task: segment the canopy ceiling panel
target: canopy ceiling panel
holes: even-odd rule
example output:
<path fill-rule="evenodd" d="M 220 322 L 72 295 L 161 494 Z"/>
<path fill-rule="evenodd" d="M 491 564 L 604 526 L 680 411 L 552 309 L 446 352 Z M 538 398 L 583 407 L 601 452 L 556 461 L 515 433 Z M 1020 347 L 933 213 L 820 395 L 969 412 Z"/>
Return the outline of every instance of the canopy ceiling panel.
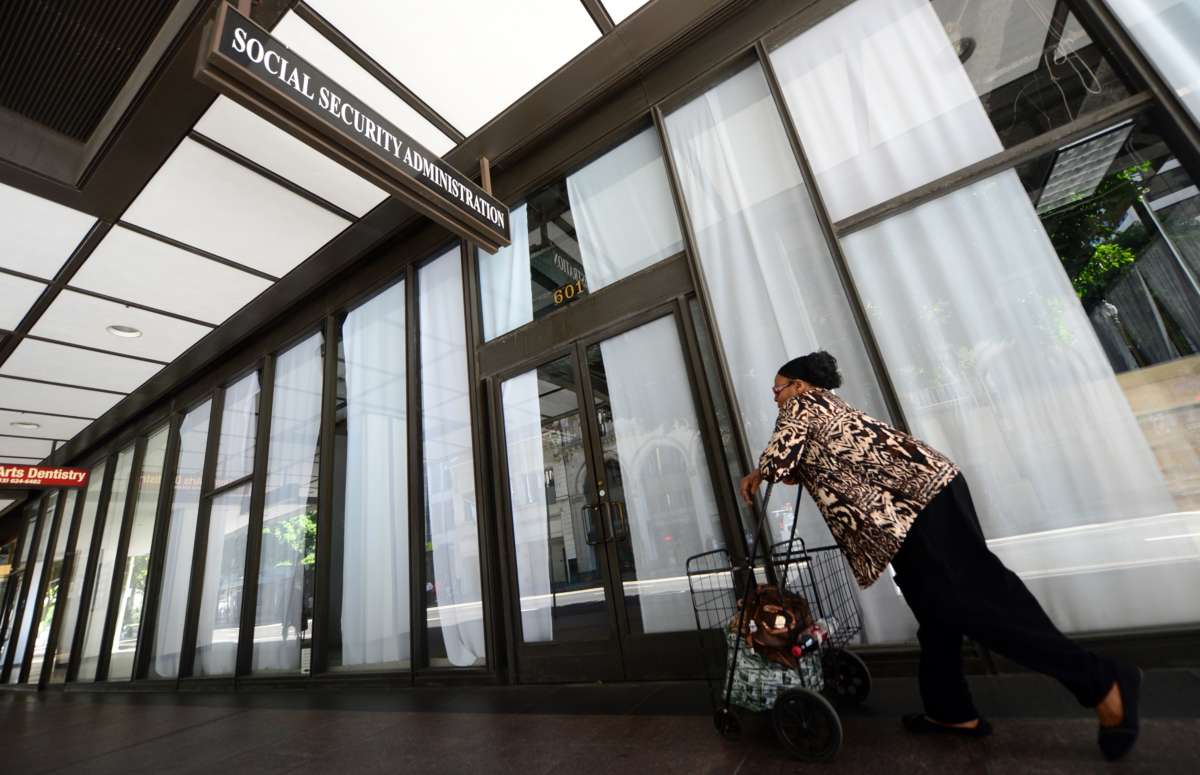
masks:
<path fill-rule="evenodd" d="M 370 106 L 431 151 L 442 156 L 455 146 L 453 141 L 405 102 L 394 92 L 369 73 L 293 12 L 289 11 L 272 32 L 273 36 L 295 51 L 343 87 Z"/>
<path fill-rule="evenodd" d="M 53 278 L 94 223 L 96 218 L 0 183 L 0 266 L 49 280 Z"/>
<path fill-rule="evenodd" d="M 212 330 L 208 327 L 68 290 L 58 296 L 30 331 L 32 335 L 78 345 L 107 350 L 127 355 L 169 362 Z M 110 325 L 134 330 L 141 335 L 119 335 L 109 330 Z"/>
<path fill-rule="evenodd" d="M 126 211 L 124 221 L 277 277 L 284 275 L 344 229 L 350 222 L 190 139 L 185 139 Z"/>
<path fill-rule="evenodd" d="M 50 438 L 65 441 L 70 439 L 89 424 L 88 420 L 55 416 L 35 413 L 17 412 L 0 409 L 0 433 L 17 436 L 25 436 L 39 438 Z"/>
<path fill-rule="evenodd" d="M 33 458 L 39 460 L 48 456 L 53 450 L 53 442 L 49 440 L 0 435 L 0 456 Z"/>
<path fill-rule="evenodd" d="M 117 226 L 108 233 L 71 281 L 71 287 L 92 291 L 143 305 L 165 310 L 216 325 L 221 323 L 271 285 L 269 280 L 211 260 L 157 239 Z"/>
<path fill-rule="evenodd" d="M 28 309 L 46 288 L 45 284 L 6 274 L 0 273 L 0 329 L 13 330 L 18 326 Z"/>
<path fill-rule="evenodd" d="M 309 4 L 351 40 L 464 134 L 470 135 L 599 38 L 600 33 L 582 3 L 574 0 L 445 0 L 435 3 L 412 0 L 359 0 L 350 4 L 341 0 L 310 0 Z"/>
<path fill-rule="evenodd" d="M 644 5 L 646 4 L 646 0 L 602 0 L 604 6 L 610 16 L 615 24 L 619 24 Z"/>
<path fill-rule="evenodd" d="M 195 126 L 196 131 L 238 153 L 357 216 L 362 216 L 387 197 L 386 192 L 253 113 L 222 96 L 218 98 Z"/>
<path fill-rule="evenodd" d="M 0 375 L 19 377 L 76 386 L 128 393 L 138 387 L 161 368 L 158 364 L 31 339 L 23 339 L 0 369 Z M 34 409 L 24 404 L 18 404 L 13 408 Z M 63 411 L 69 415 L 78 412 Z"/>
<path fill-rule="evenodd" d="M 93 419 L 102 415 L 124 397 L 115 393 L 52 385 L 7 378 L 0 376 L 0 407 L 38 413 L 46 413 Z"/>

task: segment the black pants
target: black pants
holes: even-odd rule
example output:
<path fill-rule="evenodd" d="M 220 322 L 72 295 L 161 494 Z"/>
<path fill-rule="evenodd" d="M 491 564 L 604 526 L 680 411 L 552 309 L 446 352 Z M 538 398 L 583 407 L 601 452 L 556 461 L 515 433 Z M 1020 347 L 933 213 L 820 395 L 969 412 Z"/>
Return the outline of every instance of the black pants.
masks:
<path fill-rule="evenodd" d="M 1115 663 L 1082 649 L 1058 630 L 1017 575 L 1010 570 L 987 548 L 965 479 L 960 475 L 936 496 L 918 516 L 893 562 L 897 583 L 919 623 L 918 637 L 921 647 L 919 685 L 927 716 L 951 724 L 978 717 L 962 671 L 961 652 L 964 635 L 1029 669 L 1052 676 L 1066 686 L 1083 706 L 1094 707 L 1103 699 L 1115 680 Z"/>

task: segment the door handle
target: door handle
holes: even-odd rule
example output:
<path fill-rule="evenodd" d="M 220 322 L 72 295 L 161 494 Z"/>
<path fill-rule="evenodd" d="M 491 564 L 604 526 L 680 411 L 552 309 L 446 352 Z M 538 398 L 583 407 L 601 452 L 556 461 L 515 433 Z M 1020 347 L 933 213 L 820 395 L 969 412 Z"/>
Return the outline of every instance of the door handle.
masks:
<path fill-rule="evenodd" d="M 629 524 L 627 512 L 625 505 L 622 501 L 612 501 L 609 507 L 609 529 L 613 540 L 621 541 L 629 538 Z M 613 513 L 617 514 L 615 520 L 611 517 Z"/>
<path fill-rule="evenodd" d="M 595 513 L 598 507 L 594 505 L 589 504 L 582 507 L 582 511 L 586 544 L 594 546 L 604 542 L 604 537 L 602 533 L 603 529 L 595 519 Z"/>

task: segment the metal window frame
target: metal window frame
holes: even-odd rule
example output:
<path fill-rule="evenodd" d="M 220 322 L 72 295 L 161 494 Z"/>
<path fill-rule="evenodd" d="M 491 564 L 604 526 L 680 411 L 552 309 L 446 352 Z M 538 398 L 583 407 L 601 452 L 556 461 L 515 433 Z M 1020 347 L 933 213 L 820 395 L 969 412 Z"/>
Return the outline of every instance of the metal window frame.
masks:
<path fill-rule="evenodd" d="M 50 627 L 41 674 L 37 685 L 39 689 L 49 685 L 57 659 L 62 626 L 70 591 L 70 584 L 74 571 L 76 556 L 76 546 L 81 527 L 87 491 L 87 487 L 78 489 L 72 513 L 70 517 L 71 521 L 61 575 L 60 585 L 54 615 Z"/>
<path fill-rule="evenodd" d="M 172 413 L 169 419 L 167 429 L 168 436 L 162 466 L 162 472 L 149 554 L 146 587 L 143 598 L 141 618 L 131 681 L 141 681 L 147 677 L 156 627 L 162 580 L 164 575 L 165 553 L 175 489 L 175 482 L 180 446 L 180 431 L 183 419 L 183 413 Z"/>
<path fill-rule="evenodd" d="M 108 520 L 109 504 L 115 474 L 118 452 L 112 451 L 102 459 L 105 467 L 98 497 L 90 545 L 87 551 L 85 573 L 81 590 L 80 607 L 77 613 L 66 680 L 66 685 L 77 684 L 79 670 L 82 660 L 88 622 L 91 618 L 91 607 L 88 600 L 93 596 L 100 550 L 105 529 Z M 97 460 L 93 467 L 100 465 L 101 461 Z"/>
<path fill-rule="evenodd" d="M 126 556 L 129 544 L 134 512 L 140 491 L 140 477 L 145 456 L 147 437 L 141 434 L 134 443 L 129 482 L 121 512 L 121 527 L 115 555 L 113 572 L 108 596 L 106 613 L 97 667 L 95 683 L 107 683 L 112 644 L 118 618 L 127 560 Z"/>
<path fill-rule="evenodd" d="M 48 500 L 50 492 L 55 493 L 55 506 L 53 514 L 46 514 L 43 519 L 49 519 L 50 530 L 46 544 L 46 550 L 42 557 L 37 590 L 32 601 L 34 605 L 32 612 L 26 647 L 17 681 L 21 685 L 28 684 L 31 671 L 31 660 L 35 649 L 37 636 L 40 628 L 40 620 L 47 586 L 49 581 L 51 564 L 65 509 L 66 491 L 62 489 L 47 491 L 42 500 Z M 36 683 L 40 684 L 40 672 Z"/>
<path fill-rule="evenodd" d="M 10 673 L 15 661 L 15 655 L 20 636 L 21 622 L 29 595 L 29 587 L 33 583 L 31 569 L 42 532 L 45 528 L 46 497 L 42 493 L 35 504 L 31 504 L 31 510 L 36 509 L 35 514 L 28 518 L 34 520 L 34 529 L 30 537 L 29 554 L 22 566 L 22 574 L 10 624 L 8 628 L 8 643 L 4 663 L 0 669 L 0 685 L 8 685 Z M 24 551 L 24 544 L 19 542 L 17 549 L 19 558 Z"/>

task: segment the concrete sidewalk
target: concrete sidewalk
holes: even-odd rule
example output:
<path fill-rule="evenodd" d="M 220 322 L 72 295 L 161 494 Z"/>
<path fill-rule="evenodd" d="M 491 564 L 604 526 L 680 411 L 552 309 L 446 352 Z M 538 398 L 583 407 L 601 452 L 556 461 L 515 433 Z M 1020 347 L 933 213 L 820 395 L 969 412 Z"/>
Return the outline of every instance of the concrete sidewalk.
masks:
<path fill-rule="evenodd" d="M 0 694 L 0 771 L 18 773 L 61 771 L 99 773 L 379 772 L 446 773 L 736 773 L 750 775 L 818 770 L 831 773 L 1098 773 L 1200 773 L 1200 670 L 1159 670 L 1146 672 L 1143 736 L 1138 748 L 1124 763 L 1105 764 L 1095 745 L 1095 719 L 1051 681 L 1031 674 L 971 677 L 978 705 L 995 722 L 996 734 L 985 741 L 908 737 L 898 724 L 899 714 L 918 707 L 913 678 L 878 679 L 866 707 L 843 713 L 845 746 L 834 764 L 803 766 L 787 758 L 762 721 L 748 717 L 742 741 L 723 741 L 713 730 L 703 684 L 677 683 L 528 687 L 426 688 L 391 691 L 332 691 L 223 695 L 100 693 Z"/>

